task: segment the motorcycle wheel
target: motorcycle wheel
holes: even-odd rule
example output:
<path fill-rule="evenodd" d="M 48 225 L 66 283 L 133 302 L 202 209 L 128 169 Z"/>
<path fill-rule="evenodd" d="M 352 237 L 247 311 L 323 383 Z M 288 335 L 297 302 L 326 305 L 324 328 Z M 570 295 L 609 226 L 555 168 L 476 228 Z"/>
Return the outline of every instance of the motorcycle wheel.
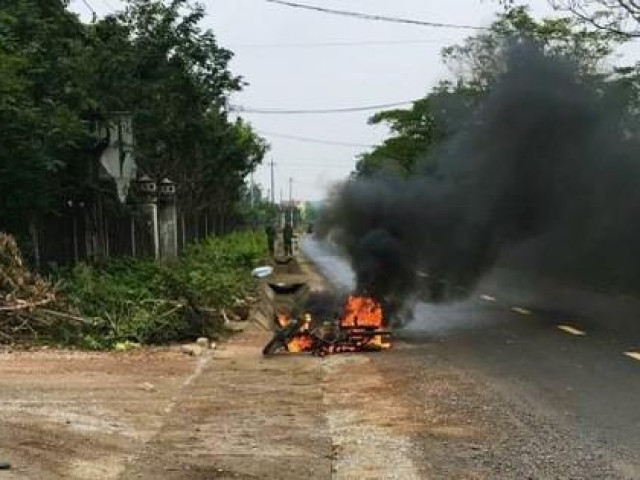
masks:
<path fill-rule="evenodd" d="M 275 354 L 282 350 L 286 350 L 286 345 L 278 338 L 273 338 L 263 349 L 263 355 L 266 356 L 274 355 Z"/>

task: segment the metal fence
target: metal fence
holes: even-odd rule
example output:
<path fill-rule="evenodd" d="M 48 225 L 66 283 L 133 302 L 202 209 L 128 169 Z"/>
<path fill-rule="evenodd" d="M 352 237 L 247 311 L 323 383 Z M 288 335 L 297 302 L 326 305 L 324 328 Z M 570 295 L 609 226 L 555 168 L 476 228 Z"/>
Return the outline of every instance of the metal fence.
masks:
<path fill-rule="evenodd" d="M 51 215 L 29 225 L 28 234 L 13 231 L 0 225 L 0 231 L 7 231 L 20 237 L 24 255 L 36 270 L 44 270 L 86 262 L 92 263 L 115 257 L 156 258 L 157 252 L 154 236 L 154 228 L 148 216 L 139 211 L 135 206 L 127 205 L 111 206 L 107 209 L 100 204 L 86 207 L 69 208 Z M 209 236 L 216 236 L 225 234 L 243 227 L 242 221 L 238 218 L 213 211 L 202 211 L 195 213 L 177 208 L 177 251 L 182 251 L 186 245 L 200 241 Z"/>

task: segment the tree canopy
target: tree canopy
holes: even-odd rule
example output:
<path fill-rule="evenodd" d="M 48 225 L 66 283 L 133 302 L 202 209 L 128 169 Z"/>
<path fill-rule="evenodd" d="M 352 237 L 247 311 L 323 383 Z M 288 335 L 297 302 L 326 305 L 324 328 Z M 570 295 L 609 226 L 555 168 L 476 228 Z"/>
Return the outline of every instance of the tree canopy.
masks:
<path fill-rule="evenodd" d="M 557 9 L 569 12 L 584 24 L 593 27 L 597 30 L 610 32 L 623 37 L 640 37 L 640 4 L 634 0 L 551 0 L 551 4 Z"/>
<path fill-rule="evenodd" d="M 243 80 L 231 73 L 228 66 L 233 53 L 218 45 L 214 33 L 201 27 L 205 12 L 203 7 L 184 0 L 129 0 L 123 11 L 86 25 L 60 1 L 16 0 L 0 6 L 0 193 L 0 226 L 14 229 L 33 219 L 53 213 L 70 197 L 90 197 L 97 186 L 90 172 L 99 155 L 101 145 L 96 126 L 108 124 L 118 112 L 131 112 L 136 142 L 136 159 L 141 171 L 159 179 L 169 177 L 177 183 L 179 198 L 187 208 L 196 210 L 214 205 L 224 209 L 240 198 L 245 178 L 261 161 L 268 145 L 243 121 L 230 119 L 227 106 L 229 95 L 242 89 Z"/>
<path fill-rule="evenodd" d="M 534 42 L 542 48 L 547 55 L 559 57 L 578 66 L 585 76 L 599 82 L 604 78 L 620 85 L 618 101 L 636 99 L 633 105 L 637 106 L 638 82 L 637 68 L 618 69 L 613 72 L 606 72 L 605 63 L 619 37 L 611 32 L 601 31 L 589 31 L 581 28 L 577 20 L 569 18 L 559 18 L 535 20 L 525 6 L 508 7 L 486 31 L 467 38 L 462 43 L 444 48 L 442 52 L 443 60 L 453 75 L 452 80 L 443 81 L 423 98 L 413 103 L 410 109 L 397 109 L 376 113 L 369 121 L 373 124 L 387 124 L 392 134 L 380 145 L 362 155 L 356 167 L 356 175 L 367 176 L 380 171 L 387 171 L 402 175 L 411 175 L 418 170 L 427 172 L 435 170 L 435 152 L 444 141 L 471 119 L 472 113 L 478 102 L 504 72 L 504 52 L 515 42 Z"/>

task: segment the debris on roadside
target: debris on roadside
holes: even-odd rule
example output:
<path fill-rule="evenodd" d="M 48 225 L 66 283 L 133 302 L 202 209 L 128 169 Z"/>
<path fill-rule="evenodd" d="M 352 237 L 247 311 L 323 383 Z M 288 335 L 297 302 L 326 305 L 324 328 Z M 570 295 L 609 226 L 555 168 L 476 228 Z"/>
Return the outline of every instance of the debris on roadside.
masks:
<path fill-rule="evenodd" d="M 142 346 L 140 343 L 128 341 L 123 341 L 125 342 L 117 342 L 114 346 L 114 350 L 117 351 L 127 351 L 129 350 L 141 348 Z"/>
<path fill-rule="evenodd" d="M 204 353 L 205 349 L 199 345 L 195 344 L 184 344 L 186 345 L 181 345 L 180 350 L 182 353 L 193 356 L 200 356 Z"/>
<path fill-rule="evenodd" d="M 29 271 L 24 264 L 23 258 L 14 238 L 10 235 L 0 232 L 0 340 L 12 342 L 15 338 L 23 334 L 34 334 L 37 326 L 47 326 L 53 323 L 56 313 L 44 308 L 56 300 L 55 287 L 38 275 Z"/>
<path fill-rule="evenodd" d="M 156 390 L 155 386 L 152 384 L 148 382 L 146 382 L 140 385 L 140 389 L 150 392 L 155 392 Z"/>

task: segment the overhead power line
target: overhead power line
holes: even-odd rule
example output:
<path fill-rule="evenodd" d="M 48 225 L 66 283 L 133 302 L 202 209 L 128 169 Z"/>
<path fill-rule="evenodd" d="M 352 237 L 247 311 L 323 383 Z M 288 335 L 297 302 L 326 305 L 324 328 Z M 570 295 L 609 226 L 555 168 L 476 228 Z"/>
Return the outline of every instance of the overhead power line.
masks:
<path fill-rule="evenodd" d="M 288 109 L 266 108 L 256 108 L 233 105 L 230 106 L 231 110 L 236 112 L 260 114 L 321 114 L 344 113 L 378 110 L 412 104 L 416 100 L 409 100 L 407 101 L 397 102 L 364 106 L 326 109 Z"/>
<path fill-rule="evenodd" d="M 442 44 L 454 42 L 456 40 L 448 39 L 423 39 L 421 40 L 389 40 L 353 41 L 318 42 L 300 43 L 243 44 L 239 44 L 232 47 L 233 49 L 252 48 L 305 48 L 328 47 L 372 46 L 390 46 L 413 45 L 436 44 Z"/>
<path fill-rule="evenodd" d="M 277 138 L 281 138 L 291 140 L 309 143 L 321 144 L 325 145 L 338 146 L 352 147 L 371 148 L 376 145 L 368 144 L 363 144 L 347 142 L 322 139 L 317 138 L 300 136 L 261 130 L 256 131 L 260 134 Z"/>
<path fill-rule="evenodd" d="M 353 168 L 353 161 L 351 164 L 343 163 L 339 164 L 335 163 L 315 162 L 279 162 L 284 167 L 289 167 L 295 169 L 338 169 Z"/>
<path fill-rule="evenodd" d="M 361 12 L 357 12 L 333 9 L 315 5 L 303 4 L 282 0 L 264 0 L 268 2 L 295 8 L 310 10 L 330 14 L 338 15 L 367 20 L 407 24 L 435 28 L 445 28 L 471 30 L 486 30 L 486 27 L 428 21 L 389 16 L 383 15 L 369 14 Z"/>

